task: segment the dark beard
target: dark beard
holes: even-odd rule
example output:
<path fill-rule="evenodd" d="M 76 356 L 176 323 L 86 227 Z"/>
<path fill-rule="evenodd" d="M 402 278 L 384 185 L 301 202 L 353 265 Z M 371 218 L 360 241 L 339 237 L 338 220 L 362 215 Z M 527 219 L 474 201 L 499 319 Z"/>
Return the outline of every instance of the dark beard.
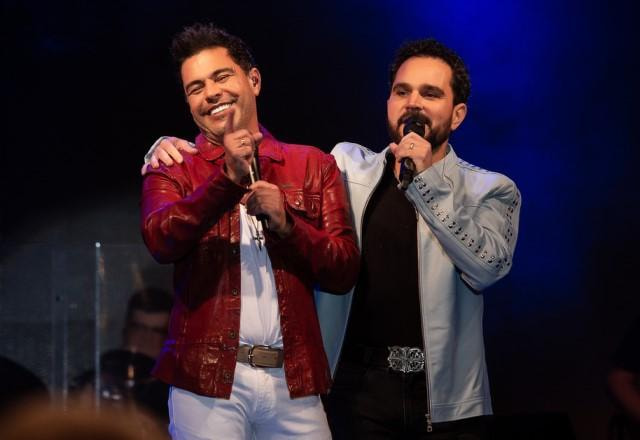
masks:
<path fill-rule="evenodd" d="M 429 127 L 429 132 L 426 139 L 432 147 L 432 152 L 435 153 L 447 142 L 451 132 L 451 118 L 449 118 L 442 126 L 433 127 L 430 120 L 427 120 L 427 127 Z M 397 121 L 395 129 L 389 120 L 387 120 L 387 128 L 391 141 L 397 144 L 400 142 L 403 137 L 400 128 L 407 115 L 404 115 Z"/>

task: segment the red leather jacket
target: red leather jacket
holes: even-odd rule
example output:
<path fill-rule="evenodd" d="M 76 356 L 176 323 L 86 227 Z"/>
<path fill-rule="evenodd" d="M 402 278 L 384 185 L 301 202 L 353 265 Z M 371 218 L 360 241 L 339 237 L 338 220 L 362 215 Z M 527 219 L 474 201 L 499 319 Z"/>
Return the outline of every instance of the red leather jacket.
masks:
<path fill-rule="evenodd" d="M 154 370 L 155 376 L 168 383 L 201 395 L 230 398 L 236 362 L 240 321 L 240 236 L 239 201 L 247 190 L 231 181 L 222 171 L 224 149 L 213 145 L 201 135 L 196 138 L 197 155 L 185 155 L 183 164 L 151 170 L 144 178 L 142 198 L 142 231 L 145 242 L 155 259 L 162 263 L 174 263 L 175 304 L 172 311 L 168 338 Z M 279 186 L 284 195 L 285 208 L 293 223 L 291 234 L 283 239 L 267 231 L 266 244 L 272 263 L 277 290 L 284 349 L 285 374 L 291 398 L 326 393 L 330 385 L 330 372 L 324 350 L 313 298 L 313 286 L 337 293 L 347 293 L 356 282 L 359 255 L 342 177 L 332 156 L 312 147 L 280 143 L 265 130 L 259 151 L 262 179 Z"/>

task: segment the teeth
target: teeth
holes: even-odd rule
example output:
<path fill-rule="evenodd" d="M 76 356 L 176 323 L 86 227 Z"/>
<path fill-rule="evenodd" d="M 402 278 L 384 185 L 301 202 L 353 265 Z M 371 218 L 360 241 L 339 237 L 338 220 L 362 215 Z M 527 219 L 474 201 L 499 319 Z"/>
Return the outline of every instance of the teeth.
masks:
<path fill-rule="evenodd" d="M 224 104 L 214 108 L 210 111 L 210 115 L 213 115 L 221 112 L 227 109 L 232 105 L 230 104 Z"/>

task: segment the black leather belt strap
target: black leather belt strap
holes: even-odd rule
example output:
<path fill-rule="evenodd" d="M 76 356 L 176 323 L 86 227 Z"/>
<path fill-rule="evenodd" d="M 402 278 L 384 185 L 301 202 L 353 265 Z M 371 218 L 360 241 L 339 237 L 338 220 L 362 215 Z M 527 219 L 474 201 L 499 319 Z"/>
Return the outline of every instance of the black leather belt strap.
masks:
<path fill-rule="evenodd" d="M 389 352 L 387 348 L 370 347 L 358 344 L 359 345 L 350 345 L 343 348 L 342 357 L 347 360 L 366 366 L 388 368 L 388 360 Z"/>
<path fill-rule="evenodd" d="M 270 368 L 281 368 L 283 365 L 284 354 L 283 349 L 260 345 L 248 346 L 250 345 L 241 345 L 238 349 L 237 362 L 247 363 L 253 367 Z"/>
<path fill-rule="evenodd" d="M 349 361 L 357 363 L 364 366 L 388 369 L 392 371 L 405 372 L 424 371 L 424 360 L 420 366 L 419 363 L 411 362 L 409 358 L 397 359 L 394 363 L 390 358 L 394 357 L 391 348 L 406 348 L 405 352 L 409 350 L 414 351 L 422 351 L 422 348 L 396 347 L 371 347 L 358 344 L 354 345 L 345 346 L 342 353 L 342 358 Z M 410 368 L 406 369 L 408 361 L 411 364 Z"/>

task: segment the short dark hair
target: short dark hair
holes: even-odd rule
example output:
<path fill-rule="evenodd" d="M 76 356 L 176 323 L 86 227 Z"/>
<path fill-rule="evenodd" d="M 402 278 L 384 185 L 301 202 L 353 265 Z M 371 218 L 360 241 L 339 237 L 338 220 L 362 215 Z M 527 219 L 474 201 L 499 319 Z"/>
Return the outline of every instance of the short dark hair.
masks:
<path fill-rule="evenodd" d="M 130 296 L 127 306 L 126 318 L 125 323 L 129 323 L 133 317 L 134 311 L 141 311 L 149 313 L 159 313 L 163 312 L 170 313 L 173 303 L 173 297 L 167 290 L 154 287 L 147 287 L 136 291 Z"/>
<path fill-rule="evenodd" d="M 251 68 L 255 67 L 255 61 L 247 44 L 241 39 L 210 23 L 205 24 L 197 23 L 186 27 L 173 38 L 170 49 L 172 57 L 179 71 L 184 61 L 188 58 L 208 48 L 222 47 L 226 48 L 231 58 L 247 73 Z"/>
<path fill-rule="evenodd" d="M 454 105 L 460 103 L 466 103 L 470 95 L 471 85 L 469 74 L 463 61 L 459 55 L 452 50 L 433 38 L 429 38 L 405 43 L 399 48 L 391 65 L 390 70 L 390 84 L 392 85 L 398 70 L 403 63 L 410 58 L 415 57 L 431 57 L 441 59 L 451 67 L 452 71 L 452 76 L 451 85 L 454 96 Z"/>

